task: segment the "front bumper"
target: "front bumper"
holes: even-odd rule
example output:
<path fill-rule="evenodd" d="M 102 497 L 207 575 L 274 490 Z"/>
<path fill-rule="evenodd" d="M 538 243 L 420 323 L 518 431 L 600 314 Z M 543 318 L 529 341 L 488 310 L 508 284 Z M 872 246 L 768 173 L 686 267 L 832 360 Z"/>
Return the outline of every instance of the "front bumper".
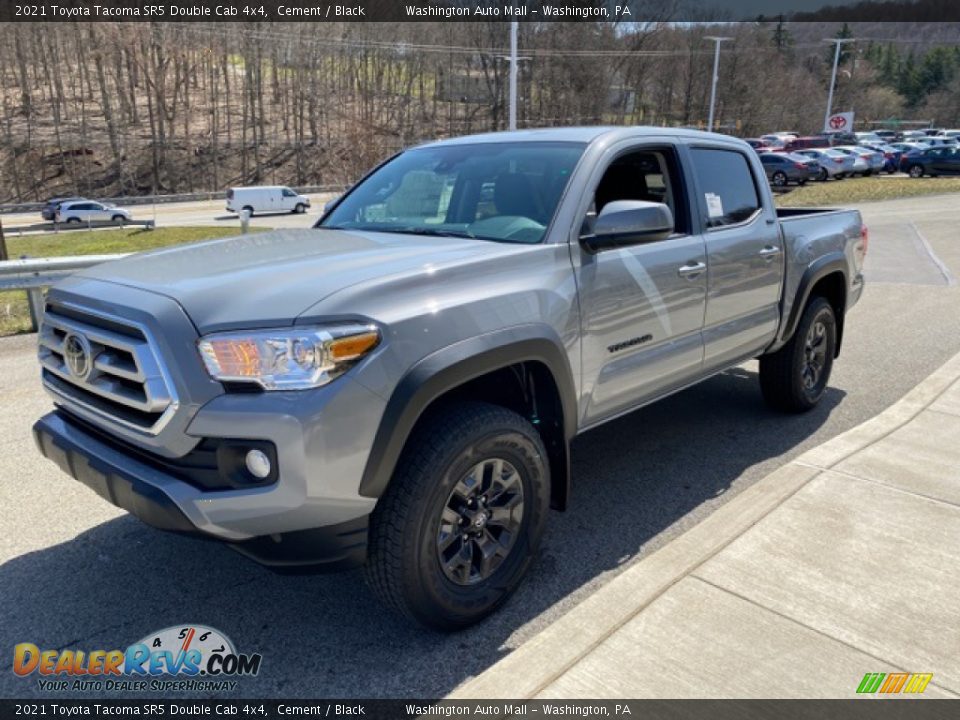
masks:
<path fill-rule="evenodd" d="M 203 529 L 204 519 L 196 515 L 195 504 L 174 500 L 187 492 L 200 493 L 196 489 L 183 487 L 184 483 L 111 444 L 105 443 L 63 411 L 57 410 L 43 417 L 33 427 L 34 438 L 41 453 L 54 462 L 67 474 L 89 487 L 106 500 L 136 516 L 147 524 L 163 530 L 227 542 L 231 547 L 266 566 L 283 571 L 341 569 L 362 564 L 366 556 L 368 515 L 363 514 L 340 523 L 249 537 L 225 537 Z M 209 498 L 219 493 L 201 493 Z"/>

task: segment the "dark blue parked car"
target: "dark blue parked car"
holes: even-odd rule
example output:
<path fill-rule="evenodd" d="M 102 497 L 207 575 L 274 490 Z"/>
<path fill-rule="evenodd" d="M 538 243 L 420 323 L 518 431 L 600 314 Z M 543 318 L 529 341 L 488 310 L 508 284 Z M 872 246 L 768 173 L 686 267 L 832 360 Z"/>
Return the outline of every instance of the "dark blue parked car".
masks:
<path fill-rule="evenodd" d="M 924 150 L 913 151 L 905 154 L 901 157 L 901 170 L 905 171 L 912 177 L 919 178 L 925 175 L 935 176 L 942 175 L 955 175 L 960 174 L 960 150 L 956 147 L 937 147 Z"/>

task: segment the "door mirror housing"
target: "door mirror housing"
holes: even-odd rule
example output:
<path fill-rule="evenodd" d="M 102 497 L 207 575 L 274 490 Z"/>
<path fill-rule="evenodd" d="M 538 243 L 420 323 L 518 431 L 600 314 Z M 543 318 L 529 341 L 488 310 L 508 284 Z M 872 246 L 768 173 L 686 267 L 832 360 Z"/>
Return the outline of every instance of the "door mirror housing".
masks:
<path fill-rule="evenodd" d="M 330 211 L 333 207 L 340 199 L 343 196 L 337 196 L 325 202 L 323 212 L 326 213 Z"/>
<path fill-rule="evenodd" d="M 593 223 L 592 233 L 581 235 L 580 241 L 588 252 L 595 253 L 605 250 L 662 240 L 667 238 L 674 232 L 675 224 L 671 209 L 662 203 L 632 200 L 619 200 L 606 203 Z"/>

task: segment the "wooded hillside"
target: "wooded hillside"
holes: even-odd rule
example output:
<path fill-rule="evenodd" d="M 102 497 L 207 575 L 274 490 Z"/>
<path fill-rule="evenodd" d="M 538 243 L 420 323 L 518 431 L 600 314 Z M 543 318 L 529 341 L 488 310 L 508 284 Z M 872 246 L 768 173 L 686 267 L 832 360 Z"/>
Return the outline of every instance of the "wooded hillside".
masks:
<path fill-rule="evenodd" d="M 508 26 L 506 22 L 377 24 L 29 23 L 3 26 L 0 47 L 0 202 L 39 200 L 58 193 L 97 196 L 216 190 L 240 183 L 331 184 L 347 183 L 389 153 L 423 140 L 506 127 Z M 960 125 L 960 26 L 879 24 L 841 28 L 836 25 L 757 23 L 722 25 L 522 23 L 519 126 L 604 123 L 699 126 L 707 119 L 714 45 L 704 36 L 720 34 L 735 38 L 722 49 L 717 116 L 722 130 L 746 136 L 777 130 L 818 131 L 822 122 L 831 55 L 822 39 L 842 33 L 861 39 L 843 57 L 835 108 L 856 110 L 858 123 L 891 119 L 930 120 L 953 127 Z"/>

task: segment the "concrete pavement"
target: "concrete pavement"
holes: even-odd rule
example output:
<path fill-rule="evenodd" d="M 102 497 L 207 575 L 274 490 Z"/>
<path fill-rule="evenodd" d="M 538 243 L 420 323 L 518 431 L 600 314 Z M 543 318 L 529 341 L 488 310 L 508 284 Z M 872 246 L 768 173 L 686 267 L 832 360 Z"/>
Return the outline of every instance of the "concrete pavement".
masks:
<path fill-rule="evenodd" d="M 934 673 L 923 697 L 960 697 L 960 379 L 960 353 L 882 414 L 804 453 L 740 494 L 694 528 L 627 570 L 509 656 L 456 690 L 451 699 L 510 698 L 852 698 L 865 672 Z"/>

